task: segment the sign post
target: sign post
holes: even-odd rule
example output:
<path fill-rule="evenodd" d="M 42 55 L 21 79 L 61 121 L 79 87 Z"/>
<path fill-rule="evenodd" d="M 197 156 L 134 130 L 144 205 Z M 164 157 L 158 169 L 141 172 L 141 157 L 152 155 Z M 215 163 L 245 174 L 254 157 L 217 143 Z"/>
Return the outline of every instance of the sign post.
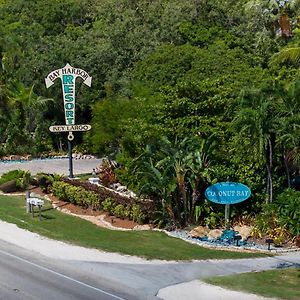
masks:
<path fill-rule="evenodd" d="M 87 86 L 91 87 L 92 77 L 85 71 L 81 69 L 72 67 L 70 64 L 66 64 L 66 66 L 60 69 L 55 70 L 49 73 L 45 79 L 46 87 L 48 88 L 53 85 L 56 79 L 60 78 L 62 85 L 63 96 L 65 117 L 65 121 L 66 125 L 58 125 L 50 126 L 49 130 L 52 132 L 69 132 L 68 137 L 68 146 L 69 168 L 69 177 L 72 178 L 74 177 L 73 173 L 72 150 L 72 142 L 74 138 L 73 131 L 86 131 L 91 129 L 91 126 L 86 124 L 84 125 L 75 125 L 75 86 L 76 78 L 80 77 Z"/>
<path fill-rule="evenodd" d="M 230 204 L 225 204 L 225 225 L 226 229 L 229 229 L 230 227 Z"/>
<path fill-rule="evenodd" d="M 248 199 L 251 195 L 251 190 L 245 185 L 240 183 L 234 182 L 222 182 L 211 185 L 207 188 L 205 192 L 206 198 L 211 201 L 218 204 L 225 204 L 225 224 L 227 230 L 230 226 L 230 204 L 234 204 L 239 203 Z"/>

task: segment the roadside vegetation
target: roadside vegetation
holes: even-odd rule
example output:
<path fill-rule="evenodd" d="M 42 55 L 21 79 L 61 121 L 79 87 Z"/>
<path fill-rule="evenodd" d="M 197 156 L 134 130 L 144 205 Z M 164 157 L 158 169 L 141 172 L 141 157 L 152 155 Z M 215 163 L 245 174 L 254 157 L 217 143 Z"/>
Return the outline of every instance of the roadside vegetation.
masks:
<path fill-rule="evenodd" d="M 255 294 L 266 297 L 273 297 L 279 299 L 295 300 L 300 298 L 300 291 L 299 287 L 300 277 L 300 268 L 290 268 L 288 269 L 282 269 L 248 273 L 228 276 L 222 276 L 205 279 L 204 281 L 211 284 L 221 286 L 228 289 L 241 291 Z"/>
<path fill-rule="evenodd" d="M 149 259 L 178 260 L 207 259 L 245 258 L 256 257 L 261 257 L 266 255 L 258 253 L 241 253 L 229 251 L 223 251 L 211 250 L 187 243 L 178 239 L 168 237 L 165 233 L 153 231 L 115 231 L 101 228 L 89 222 L 76 217 L 64 214 L 52 208 L 51 204 L 47 203 L 43 208 L 42 213 L 42 219 L 40 222 L 37 215 L 33 218 L 31 214 L 26 213 L 25 201 L 24 198 L 13 196 L 0 196 L 0 219 L 17 225 L 17 226 L 53 239 L 59 240 L 86 247 L 112 252 L 143 257 Z"/>
<path fill-rule="evenodd" d="M 287 242 L 300 243 L 300 210 L 299 206 L 300 174 L 300 75 L 299 71 L 300 55 L 300 0 L 257 0 L 228 0 L 224 1 L 204 0 L 191 1 L 73 0 L 52 1 L 0 0 L 0 158 L 10 159 L 14 153 L 28 158 L 68 151 L 66 135 L 49 133 L 49 125 L 64 124 L 64 114 L 60 84 L 50 90 L 45 89 L 44 79 L 49 72 L 62 67 L 68 62 L 73 66 L 86 70 L 93 78 L 91 89 L 79 83 L 76 89 L 76 124 L 92 124 L 92 131 L 85 133 L 75 133 L 74 151 L 81 154 L 89 153 L 108 157 L 116 162 L 112 170 L 108 164 L 101 181 L 108 185 L 117 181 L 134 191 L 140 199 L 150 199 L 155 205 L 150 219 L 157 227 L 172 229 L 199 224 L 214 228 L 224 225 L 224 210 L 222 206 L 208 202 L 204 195 L 205 189 L 214 182 L 232 181 L 246 184 L 253 191 L 250 199 L 233 207 L 232 216 L 235 222 L 253 225 L 256 236 L 273 238 L 280 244 Z M 120 214 L 131 214 L 133 210 L 117 200 L 114 208 Z M 110 202 L 105 207 L 113 207 Z"/>

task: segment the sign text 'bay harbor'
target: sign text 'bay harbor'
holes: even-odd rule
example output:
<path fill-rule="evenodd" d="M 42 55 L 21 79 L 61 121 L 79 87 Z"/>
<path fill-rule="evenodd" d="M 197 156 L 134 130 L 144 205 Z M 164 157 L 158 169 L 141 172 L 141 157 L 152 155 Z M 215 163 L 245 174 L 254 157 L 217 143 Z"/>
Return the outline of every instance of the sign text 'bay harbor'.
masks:
<path fill-rule="evenodd" d="M 91 125 L 86 124 L 80 125 L 75 125 L 75 88 L 76 78 L 79 77 L 82 79 L 84 84 L 91 87 L 92 77 L 85 71 L 81 69 L 72 67 L 70 64 L 66 64 L 66 66 L 60 69 L 55 70 L 49 73 L 45 79 L 46 87 L 48 88 L 53 85 L 56 79 L 60 78 L 62 86 L 63 98 L 64 103 L 65 121 L 66 125 L 54 125 L 49 127 L 50 132 L 69 132 L 68 137 L 68 145 L 69 167 L 69 177 L 72 178 L 73 176 L 72 151 L 72 146 L 71 141 L 74 139 L 73 132 L 80 131 L 87 131 L 91 129 Z"/>

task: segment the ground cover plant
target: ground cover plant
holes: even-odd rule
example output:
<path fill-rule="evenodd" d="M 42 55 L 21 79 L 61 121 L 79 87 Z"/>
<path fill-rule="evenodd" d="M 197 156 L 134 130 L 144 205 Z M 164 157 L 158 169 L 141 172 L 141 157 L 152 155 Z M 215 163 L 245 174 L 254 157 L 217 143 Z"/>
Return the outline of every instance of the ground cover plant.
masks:
<path fill-rule="evenodd" d="M 300 268 L 290 268 L 288 269 L 282 269 L 248 273 L 228 276 L 221 276 L 205 279 L 206 282 L 212 284 L 235 290 L 252 293 L 267 297 L 273 297 L 279 299 L 295 300 L 300 298 L 300 291 L 299 287 L 300 277 Z"/>
<path fill-rule="evenodd" d="M 28 187 L 31 179 L 31 175 L 29 172 L 21 170 L 13 170 L 3 174 L 0 178 L 0 190 L 4 192 L 8 192 L 23 191 Z"/>
<path fill-rule="evenodd" d="M 27 229 L 53 239 L 69 242 L 77 245 L 99 249 L 112 252 L 117 252 L 130 255 L 135 255 L 151 259 L 181 260 L 202 259 L 214 259 L 239 258 L 260 257 L 266 255 L 258 253 L 241 253 L 229 251 L 223 251 L 211 250 L 187 243 L 178 239 L 168 237 L 165 233 L 153 231 L 133 231 L 129 232 L 119 231 L 114 231 L 101 228 L 89 222 L 76 217 L 64 214 L 52 208 L 51 204 L 47 203 L 42 212 L 42 222 L 38 217 L 32 218 L 31 214 L 26 213 L 25 203 L 25 199 L 21 197 L 5 196 L 0 195 L 0 219 L 15 224 L 21 228 Z"/>

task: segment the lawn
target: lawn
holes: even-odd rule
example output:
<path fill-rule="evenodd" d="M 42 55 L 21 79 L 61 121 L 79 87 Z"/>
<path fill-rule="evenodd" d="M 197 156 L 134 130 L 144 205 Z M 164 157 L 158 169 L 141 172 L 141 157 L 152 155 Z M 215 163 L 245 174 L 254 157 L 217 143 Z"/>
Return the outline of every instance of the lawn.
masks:
<path fill-rule="evenodd" d="M 265 256 L 265 254 L 255 253 L 242 253 L 229 251 L 213 250 L 193 245 L 178 239 L 169 237 L 165 233 L 154 231 L 114 231 L 102 228 L 82 219 L 62 213 L 52 208 L 50 203 L 47 202 L 42 211 L 42 221 L 39 221 L 38 214 L 33 218 L 31 214 L 26 213 L 25 202 L 25 198 L 13 196 L 6 196 L 0 195 L 0 219 L 15 224 L 19 227 L 38 233 L 46 237 L 86 247 L 99 249 L 111 252 L 116 252 L 124 254 L 140 256 L 149 259 L 181 260 L 206 259 L 251 258 Z"/>
<path fill-rule="evenodd" d="M 236 275 L 226 276 L 221 276 L 209 278 L 205 280 L 208 283 L 220 286 L 234 290 L 242 291 L 256 294 L 261 296 L 270 297 L 274 297 L 280 299 L 296 300 L 300 299 L 300 268 L 295 269 L 292 268 L 288 269 L 281 269 L 258 272 L 240 274 Z"/>

